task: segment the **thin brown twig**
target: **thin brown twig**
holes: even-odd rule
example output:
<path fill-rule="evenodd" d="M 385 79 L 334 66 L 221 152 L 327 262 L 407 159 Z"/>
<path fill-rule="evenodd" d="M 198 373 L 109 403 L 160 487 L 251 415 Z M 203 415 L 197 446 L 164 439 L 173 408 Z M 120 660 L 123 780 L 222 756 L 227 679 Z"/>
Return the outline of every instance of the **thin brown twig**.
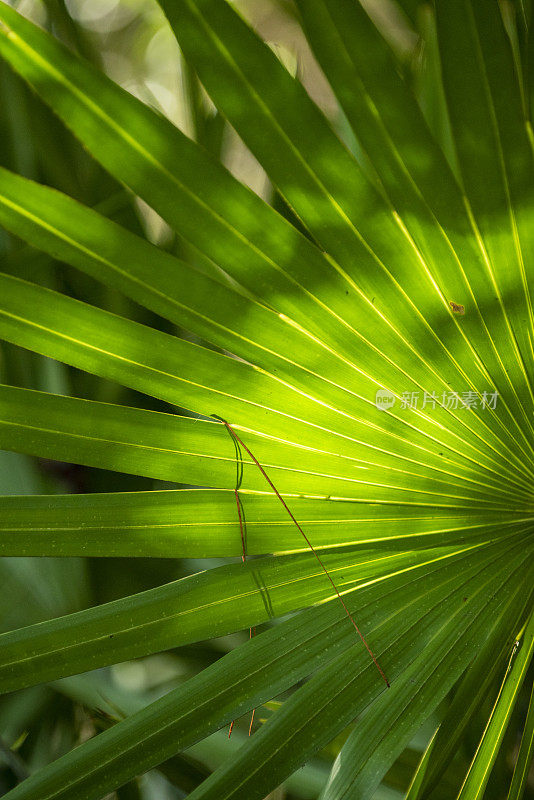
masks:
<path fill-rule="evenodd" d="M 216 417 L 224 424 L 237 443 L 243 448 L 253 461 L 283 506 L 301 534 L 320 565 L 332 586 L 348 617 L 369 654 L 387 687 L 390 688 L 390 684 L 384 672 L 349 610 L 331 576 L 318 553 L 296 519 L 263 467 L 250 450 L 227 421 L 220 417 Z"/>

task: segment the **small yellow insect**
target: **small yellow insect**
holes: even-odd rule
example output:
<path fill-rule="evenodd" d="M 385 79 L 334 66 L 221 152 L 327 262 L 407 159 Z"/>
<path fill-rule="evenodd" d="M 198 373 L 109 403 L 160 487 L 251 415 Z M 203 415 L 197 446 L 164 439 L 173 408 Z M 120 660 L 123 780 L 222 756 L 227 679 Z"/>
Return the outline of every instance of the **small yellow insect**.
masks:
<path fill-rule="evenodd" d="M 449 304 L 452 309 L 453 312 L 460 315 L 464 315 L 465 313 L 465 308 L 463 305 L 455 303 L 454 301 L 449 301 Z"/>

